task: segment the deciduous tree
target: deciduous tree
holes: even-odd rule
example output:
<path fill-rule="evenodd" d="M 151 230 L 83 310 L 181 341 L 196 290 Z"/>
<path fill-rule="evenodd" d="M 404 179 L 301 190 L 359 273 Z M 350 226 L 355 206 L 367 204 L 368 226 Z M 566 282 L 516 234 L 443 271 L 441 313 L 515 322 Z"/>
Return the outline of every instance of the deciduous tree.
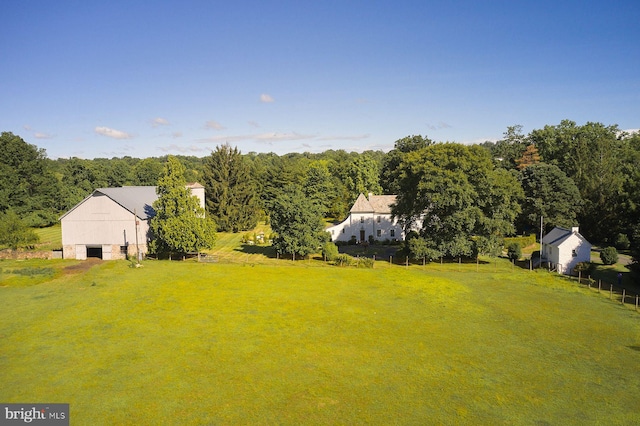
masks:
<path fill-rule="evenodd" d="M 158 182 L 157 189 L 158 198 L 153 206 L 156 212 L 150 223 L 153 239 L 151 243 L 151 251 L 158 254 L 182 254 L 212 247 L 215 241 L 215 225 L 205 214 L 205 210 L 200 207 L 199 199 L 191 194 L 190 190 L 186 186 L 186 181 L 184 177 L 184 167 L 175 157 L 169 156 L 164 167 L 163 173 Z"/>
<path fill-rule="evenodd" d="M 309 199 L 298 185 L 291 184 L 284 187 L 278 198 L 273 201 L 271 211 L 271 228 L 276 234 L 272 244 L 281 253 L 291 254 L 295 260 L 296 255 L 305 256 L 316 251 L 322 242 L 326 240 L 326 234 L 323 230 L 322 218 L 318 206 Z"/>

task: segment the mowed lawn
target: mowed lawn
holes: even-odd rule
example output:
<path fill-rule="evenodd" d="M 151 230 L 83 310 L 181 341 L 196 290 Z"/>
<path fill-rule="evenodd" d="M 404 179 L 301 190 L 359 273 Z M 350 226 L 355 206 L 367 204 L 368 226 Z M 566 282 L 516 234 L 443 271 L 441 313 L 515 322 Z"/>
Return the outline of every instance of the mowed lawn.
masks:
<path fill-rule="evenodd" d="M 304 260 L 294 266 L 147 261 L 137 270 L 124 261 L 38 261 L 0 262 L 0 370 L 0 402 L 70 402 L 72 424 L 576 424 L 640 424 L 640 313 L 552 274 L 491 265 L 469 265 L 458 272 L 459 266 L 394 266 L 365 270 L 327 266 L 311 267 Z M 18 276 L 10 272 L 17 268 L 31 268 L 32 276 Z M 52 268 L 48 275 L 36 275 L 37 268 Z"/>

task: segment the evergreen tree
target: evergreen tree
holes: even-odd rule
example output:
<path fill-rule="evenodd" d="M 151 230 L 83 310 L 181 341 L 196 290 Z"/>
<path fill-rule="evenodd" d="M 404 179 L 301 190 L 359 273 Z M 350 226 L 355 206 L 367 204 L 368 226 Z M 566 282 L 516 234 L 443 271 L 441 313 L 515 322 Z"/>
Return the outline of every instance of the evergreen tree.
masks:
<path fill-rule="evenodd" d="M 206 192 L 206 204 L 208 212 L 215 219 L 219 231 L 235 232 L 253 229 L 257 223 L 258 204 L 257 189 L 248 164 L 244 160 L 237 148 L 232 148 L 228 145 L 223 145 L 218 147 L 205 159 L 203 175 L 203 182 Z"/>
<path fill-rule="evenodd" d="M 205 210 L 200 207 L 199 199 L 191 194 L 190 190 L 186 186 L 186 180 L 184 176 L 184 167 L 176 157 L 169 156 L 165 165 L 156 190 L 159 197 L 153 204 L 156 214 L 150 221 L 150 228 L 152 233 L 151 252 L 159 254 L 182 254 L 212 247 L 215 241 L 215 225 L 205 214 Z"/>

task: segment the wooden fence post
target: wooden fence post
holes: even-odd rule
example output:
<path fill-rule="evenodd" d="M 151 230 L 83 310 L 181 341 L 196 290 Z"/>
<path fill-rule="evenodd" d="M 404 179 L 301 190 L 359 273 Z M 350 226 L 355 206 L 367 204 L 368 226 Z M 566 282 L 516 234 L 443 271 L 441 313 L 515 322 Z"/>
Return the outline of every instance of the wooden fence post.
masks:
<path fill-rule="evenodd" d="M 623 289 L 622 302 L 623 306 L 625 302 L 625 299 L 626 289 Z"/>
<path fill-rule="evenodd" d="M 611 300 L 613 299 L 612 294 L 612 289 L 613 285 L 611 283 L 610 285 L 610 300 Z"/>
<path fill-rule="evenodd" d="M 635 308 L 636 312 L 638 309 L 638 301 L 639 297 L 640 296 L 636 295 L 636 299 Z"/>
<path fill-rule="evenodd" d="M 599 279 L 598 284 L 599 282 L 598 291 L 600 294 L 601 290 L 601 279 Z"/>
<path fill-rule="evenodd" d="M 390 264 L 392 264 L 392 260 L 393 256 L 390 256 L 390 261 L 389 259 Z"/>
<path fill-rule="evenodd" d="M 408 256 L 406 256 L 406 258 L 405 262 L 407 269 L 408 267 Z"/>

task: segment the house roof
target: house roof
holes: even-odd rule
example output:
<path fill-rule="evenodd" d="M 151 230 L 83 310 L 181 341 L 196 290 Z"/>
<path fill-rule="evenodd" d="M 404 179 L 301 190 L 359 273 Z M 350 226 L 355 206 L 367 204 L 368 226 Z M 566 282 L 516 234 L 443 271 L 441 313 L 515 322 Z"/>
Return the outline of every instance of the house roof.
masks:
<path fill-rule="evenodd" d="M 369 195 L 369 201 L 374 210 L 375 213 L 391 214 L 391 206 L 395 203 L 396 199 L 396 195 Z"/>
<path fill-rule="evenodd" d="M 578 232 L 577 228 L 572 229 L 568 229 L 560 227 L 556 227 L 547 234 L 542 238 L 542 243 L 557 247 L 563 243 L 571 236 L 575 234 L 581 239 L 588 243 L 588 241 Z"/>
<path fill-rule="evenodd" d="M 371 204 L 370 203 L 362 193 L 361 192 L 353 206 L 350 210 L 350 212 L 374 212 L 374 210 Z"/>
<path fill-rule="evenodd" d="M 391 206 L 396 200 L 396 195 L 374 195 L 370 194 L 368 200 L 361 192 L 350 211 L 356 213 L 370 213 L 391 214 Z"/>

